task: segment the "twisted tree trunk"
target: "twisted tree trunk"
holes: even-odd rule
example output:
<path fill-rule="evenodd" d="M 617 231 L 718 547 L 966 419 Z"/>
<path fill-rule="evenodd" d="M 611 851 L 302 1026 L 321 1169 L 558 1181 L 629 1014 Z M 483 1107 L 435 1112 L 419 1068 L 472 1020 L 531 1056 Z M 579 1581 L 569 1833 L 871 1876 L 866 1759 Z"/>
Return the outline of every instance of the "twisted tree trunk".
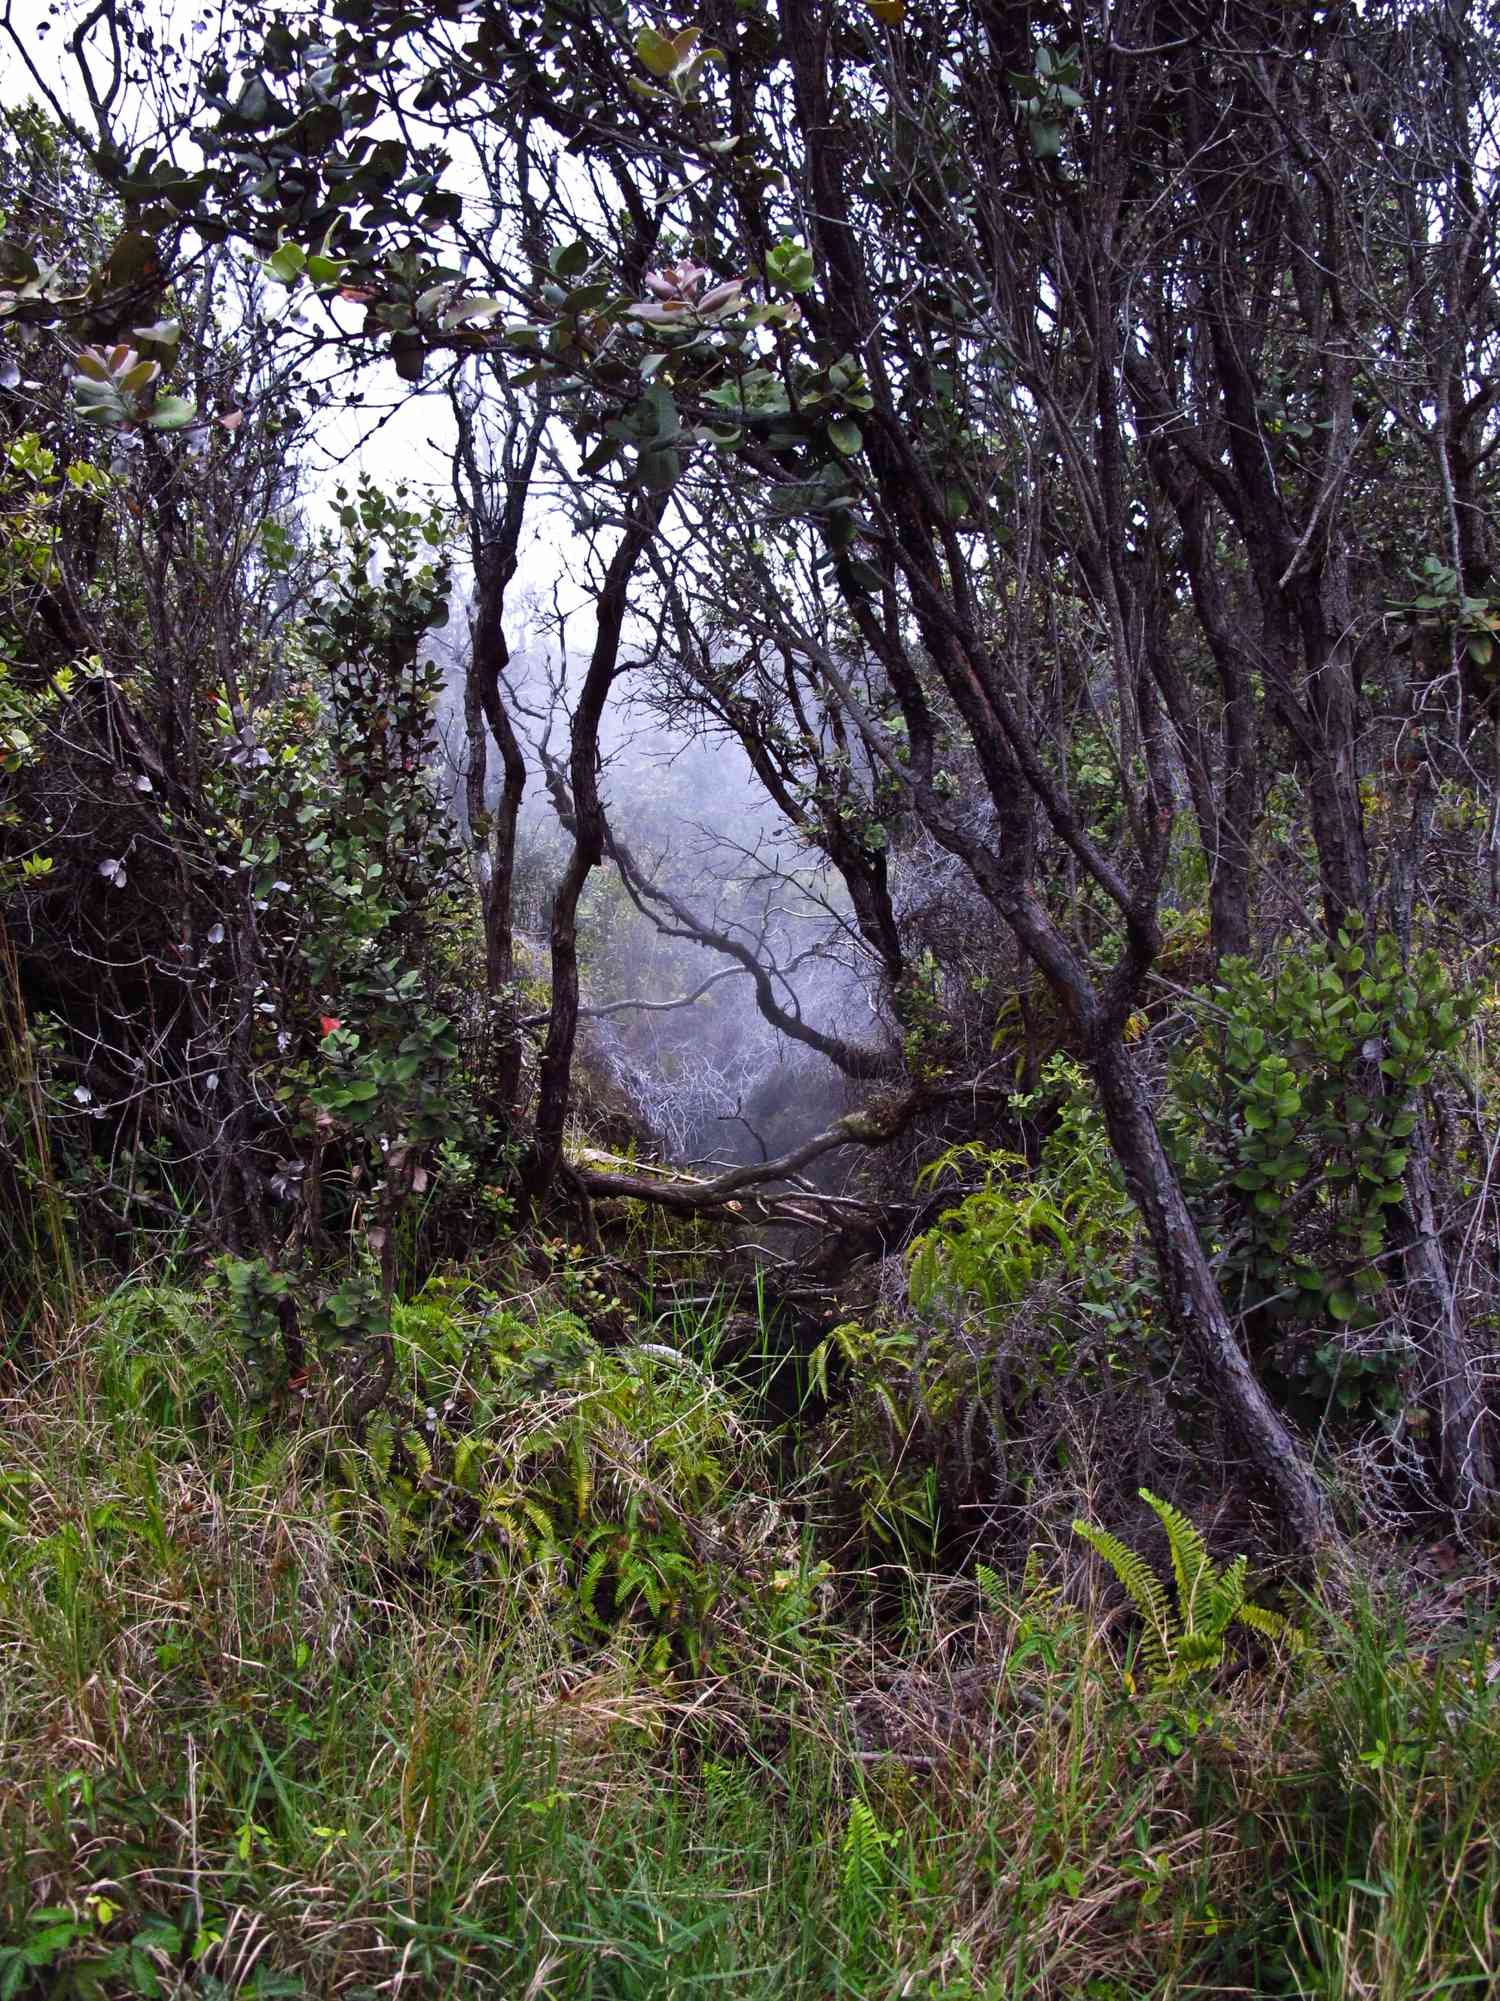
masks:
<path fill-rule="evenodd" d="M 1144 1220 L 1164 1290 L 1165 1308 L 1248 1473 L 1273 1502 L 1287 1546 L 1310 1557 L 1337 1539 L 1331 1510 L 1317 1483 L 1304 1446 L 1274 1407 L 1254 1374 L 1230 1322 L 1209 1263 L 1128 1048 L 1111 1040 L 1093 1052 L 1089 1066 L 1098 1090 L 1107 1130 L 1130 1192 Z"/>

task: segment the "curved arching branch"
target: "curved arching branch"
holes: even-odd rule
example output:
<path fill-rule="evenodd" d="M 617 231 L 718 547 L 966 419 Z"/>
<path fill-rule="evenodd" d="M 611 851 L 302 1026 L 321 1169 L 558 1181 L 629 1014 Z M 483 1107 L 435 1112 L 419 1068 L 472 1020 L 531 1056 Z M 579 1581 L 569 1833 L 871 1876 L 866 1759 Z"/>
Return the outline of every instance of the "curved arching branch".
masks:
<path fill-rule="evenodd" d="M 623 1197 L 644 1201 L 682 1215 L 698 1215 L 721 1211 L 741 1197 L 774 1194 L 776 1183 L 788 1182 L 815 1161 L 836 1150 L 851 1147 L 878 1148 L 891 1144 L 910 1128 L 920 1115 L 944 1103 L 982 1099 L 1000 1106 L 1008 1099 L 1006 1092 L 972 1084 L 965 1087 L 917 1088 L 845 1115 L 788 1152 L 770 1160 L 738 1166 L 706 1180 L 664 1170 L 655 1175 L 619 1172 L 572 1163 L 574 1171 L 592 1197 Z M 786 1195 L 800 1204 L 820 1199 L 807 1189 L 790 1189 Z"/>
<path fill-rule="evenodd" d="M 897 1052 L 858 1044 L 809 1023 L 778 1000 L 774 981 L 778 972 L 742 940 L 706 922 L 669 891 L 649 880 L 624 843 L 608 832 L 608 846 L 631 898 L 663 936 L 691 941 L 732 959 L 753 981 L 757 1011 L 777 1032 L 823 1056 L 851 1080 L 869 1082 L 895 1079 L 902 1066 Z"/>

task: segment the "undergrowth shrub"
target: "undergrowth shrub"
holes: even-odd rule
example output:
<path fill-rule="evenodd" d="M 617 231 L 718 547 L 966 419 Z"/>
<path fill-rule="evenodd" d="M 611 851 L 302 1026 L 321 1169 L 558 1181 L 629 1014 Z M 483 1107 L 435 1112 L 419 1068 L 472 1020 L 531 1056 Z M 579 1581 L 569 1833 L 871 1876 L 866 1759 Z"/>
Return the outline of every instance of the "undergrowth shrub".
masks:
<path fill-rule="evenodd" d="M 1492 1632 L 1473 1592 L 1409 1631 L 1391 1604 L 1302 1614 L 1316 1644 L 1298 1654 L 1228 1650 L 1176 1689 L 1126 1681 L 1132 1636 L 1088 1591 L 1065 1536 L 1018 1574 L 933 1579 L 905 1622 L 840 1624 L 817 1573 L 761 1490 L 759 1445 L 706 1379 L 669 1355 L 601 1349 L 545 1290 L 503 1301 L 451 1281 L 396 1309 L 398 1372 L 388 1422 L 413 1425 L 405 1474 L 321 1421 L 253 1393 L 222 1291 L 129 1287 L 17 1396 L 0 1389 L 0 1974 L 18 2000 L 409 1995 L 445 2001 L 543 1991 L 559 2001 L 927 1997 L 925 2001 L 1144 2001 L 1214 1992 L 1396 2001 L 1496 1984 L 1500 1723 Z M 626 1532 L 635 1495 L 638 1526 L 723 1563 L 698 1673 L 635 1583 L 614 1608 L 614 1573 L 600 1572 L 593 1618 L 578 1602 L 590 1531 Z M 479 1564 L 445 1485 L 463 1441 L 495 1442 L 466 1496 L 513 1509 L 521 1485 L 550 1516 L 557 1557 L 494 1538 Z M 834 1602 L 860 1609 L 856 1578 L 833 1576 Z M 578 1518 L 579 1433 L 592 1486 Z M 390 1514 L 410 1520 L 393 1553 Z"/>
<path fill-rule="evenodd" d="M 601 1345 L 582 1319 L 545 1290 L 510 1302 L 460 1278 L 432 1278 L 412 1300 L 385 1303 L 370 1273 L 355 1269 L 298 1320 L 307 1347 L 301 1374 L 289 1375 L 277 1344 L 289 1290 L 282 1276 L 252 1262 L 228 1260 L 226 1286 L 205 1294 L 167 1286 L 126 1288 L 106 1307 L 100 1344 L 100 1377 L 112 1404 L 143 1422 L 261 1438 L 316 1439 L 328 1522 L 343 1544 L 371 1567 L 370 1589 L 455 1587 L 476 1614 L 519 1607 L 590 1643 L 620 1626 L 638 1633 L 662 1673 L 677 1659 L 702 1668 L 718 1643 L 732 1644 L 742 1622 L 787 1624 L 785 1589 L 801 1565 L 799 1533 L 769 1492 L 767 1451 L 728 1390 L 690 1356 L 661 1342 Z M 379 1319 L 390 1340 L 394 1371 L 379 1404 L 351 1426 L 338 1343 L 349 1337 L 361 1353 Z"/>
<path fill-rule="evenodd" d="M 126 1267 L 207 1245 L 259 1251 L 366 1235 L 408 1275 L 467 1245 L 497 1219 L 515 1157 L 512 1103 L 496 1103 L 497 1012 L 484 992 L 463 845 L 433 768 L 440 676 L 429 639 L 449 608 L 448 519 L 363 481 L 337 495 L 337 528 L 307 550 L 274 518 L 264 520 L 245 614 L 248 637 L 276 595 L 276 643 L 241 657 L 194 653 L 172 662 L 170 699 L 134 642 L 105 670 L 97 657 L 67 664 L 17 709 L 15 683 L 0 666 L 0 877 L 35 1044 L 45 1025 L 53 1046 L 40 1074 L 45 1137 L 84 1247 Z M 124 484 L 79 462 L 67 474 L 117 523 L 133 505 Z M 104 805 L 83 775 L 114 742 L 134 745 Z M 183 739 L 173 792 L 148 747 L 162 714 Z M 11 1093 L 0 1076 L 0 1176 L 10 1151 Z M 8 552 L 0 552 L 0 660 L 6 648 Z M 15 474 L 0 452 L 0 518 Z"/>
<path fill-rule="evenodd" d="M 973 1142 L 948 1149 L 921 1172 L 924 1187 L 955 1182 L 954 1201 L 908 1253 L 908 1306 L 867 1326 L 850 1321 L 835 1328 L 812 1358 L 814 1386 L 826 1385 L 833 1360 L 843 1365 L 842 1399 L 825 1427 L 819 1446 L 845 1526 L 880 1561 L 894 1555 L 923 1566 L 979 1541 L 1020 1534 L 1022 1552 L 1036 1531 L 1019 1518 L 1035 1509 L 1047 1487 L 1068 1485 L 1071 1456 L 1081 1445 L 1145 1477 L 1159 1441 L 1165 1408 L 1157 1386 L 1172 1363 L 1141 1236 L 1085 1079 L 1075 1063 L 1055 1057 L 1037 1090 L 1012 1102 L 1046 1131 L 1035 1160 Z"/>
<path fill-rule="evenodd" d="M 66 1318 L 74 1301 L 76 1274 L 74 1235 L 56 1169 L 47 1105 L 50 1036 L 28 1017 L 9 940 L 0 925 L 0 1329 L 0 1360 L 22 1333 L 32 1333 L 51 1317 Z"/>
<path fill-rule="evenodd" d="M 374 1506 L 389 1562 L 520 1594 L 541 1615 L 596 1634 L 627 1618 L 653 1636 L 653 1657 L 664 1670 L 677 1647 L 701 1666 L 713 1639 L 715 1611 L 744 1556 L 745 1531 L 765 1542 L 786 1536 L 786 1526 L 770 1503 L 745 1505 L 755 1486 L 759 1448 L 726 1394 L 689 1357 L 658 1343 L 602 1348 L 574 1314 L 550 1307 L 531 1321 L 495 1300 L 437 1281 L 392 1314 L 398 1373 L 394 1395 L 372 1421 L 364 1445 L 337 1455 L 347 1495 L 339 1507 Z"/>
<path fill-rule="evenodd" d="M 1198 995 L 1199 1035 L 1172 1055 L 1165 1124 L 1182 1173 L 1258 1365 L 1293 1412 L 1307 1421 L 1391 1419 L 1402 1409 L 1412 1353 L 1394 1301 L 1392 1212 L 1405 1200 L 1403 1180 L 1424 1094 L 1456 1050 L 1474 1013 L 1474 1000 L 1458 993 L 1434 951 L 1403 955 L 1389 933 L 1366 937 L 1353 918 L 1332 944 L 1316 943 L 1261 972 L 1244 960 L 1224 960 L 1215 986 Z"/>
<path fill-rule="evenodd" d="M 267 712 L 253 750 L 221 767 L 225 813 L 237 804 L 247 823 L 238 865 L 250 874 L 258 917 L 256 947 L 265 998 L 256 1025 L 265 1092 L 279 1106 L 285 1136 L 272 1187 L 313 1242 L 362 1226 L 391 1265 L 400 1232 L 438 1196 L 475 1181 L 476 1161 L 491 1152 L 477 1107 L 484 1091 L 459 1035 L 464 977 L 458 965 L 470 903 L 460 846 L 429 763 L 442 673 L 424 649 L 448 608 L 447 525 L 439 509 L 414 509 L 365 481 L 338 493 L 341 537 L 325 543 L 330 576 L 298 628 L 298 677 L 283 704 Z"/>

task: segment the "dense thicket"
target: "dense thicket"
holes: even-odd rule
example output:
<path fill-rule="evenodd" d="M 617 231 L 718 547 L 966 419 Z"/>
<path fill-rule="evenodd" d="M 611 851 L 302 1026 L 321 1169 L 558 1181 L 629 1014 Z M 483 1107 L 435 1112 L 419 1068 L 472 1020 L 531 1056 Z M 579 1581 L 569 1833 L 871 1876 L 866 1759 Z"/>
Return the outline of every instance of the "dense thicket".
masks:
<path fill-rule="evenodd" d="M 1380 1511 L 1443 1509 L 1476 1529 L 1494 1510 L 1492 1129 L 1474 1015 L 1488 995 L 1496 910 L 1494 26 L 1482 9 L 1133 5 L 1123 10 L 739 0 L 684 23 L 611 4 L 402 8 L 352 0 L 320 17 L 242 6 L 199 78 L 178 70 L 138 11 L 105 4 L 70 33 L 68 96 L 17 39 L 50 111 L 10 121 L 4 308 L 18 359 L 6 389 L 7 920 L 23 1005 L 46 1039 L 43 1125 L 95 1230 L 171 1218 L 260 1259 L 296 1371 L 337 1256 L 356 1258 L 335 1290 L 339 1379 L 364 1415 L 388 1389 L 400 1243 L 435 1257 L 520 1204 L 568 1203 L 596 1251 L 618 1201 L 804 1225 L 854 1213 L 878 1252 L 952 1208 L 890 1312 L 939 1328 L 965 1389 L 964 1480 L 1007 1494 L 1006 1450 L 1073 1385 L 1161 1418 L 1180 1463 L 1227 1457 L 1303 1550 L 1336 1534 L 1318 1453 L 1357 1442 Z M 848 1079 L 857 1108 L 785 1154 L 691 1178 L 572 1153 L 590 907 L 607 877 L 662 937 L 695 946 L 778 1034 Z M 715 897 L 619 816 L 601 754 L 627 687 L 662 727 L 738 745 L 781 828 Z M 286 483 L 295 428 L 379 363 L 452 402 L 455 515 L 364 485 L 339 496 L 337 536 L 302 530 Z M 541 698 L 513 674 L 518 550 L 537 522 L 566 520 L 588 551 L 590 648 Z M 472 575 L 464 676 L 466 876 L 427 769 L 433 731 L 423 633 L 445 617 L 453 557 Z M 562 831 L 544 986 L 515 925 L 527 785 L 541 779 Z M 793 966 L 814 922 L 857 970 L 869 1007 L 823 1017 Z M 6 1171 L 40 1186 L 33 1097 Z M 840 1190 L 798 1179 L 828 1156 L 856 1165 Z M 923 1190 L 860 1157 L 897 1144 Z M 989 1472 L 974 1473 L 973 1411 L 985 1412 Z"/>
<path fill-rule="evenodd" d="M 1496 16 L 1485 0 L 1285 6 L 1226 0 L 703 0 L 689 19 L 644 0 L 235 0 L 201 19 L 111 0 L 35 18 L 5 0 L 0 222 L 0 2001 L 303 1997 L 1147 2001 L 1212 1993 L 1404 2000 L 1500 1986 L 1500 1658 L 1496 1651 L 1500 821 Z"/>

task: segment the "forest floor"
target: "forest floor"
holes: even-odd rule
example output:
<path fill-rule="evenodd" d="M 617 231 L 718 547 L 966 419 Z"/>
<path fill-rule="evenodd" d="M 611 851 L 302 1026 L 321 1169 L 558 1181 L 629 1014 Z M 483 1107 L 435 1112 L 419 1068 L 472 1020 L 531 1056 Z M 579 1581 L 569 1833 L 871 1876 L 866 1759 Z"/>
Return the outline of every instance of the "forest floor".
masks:
<path fill-rule="evenodd" d="M 0 1996 L 503 1996 L 509 2001 L 791 2001 L 791 1996 L 1146 2001 L 1146 1997 L 1287 1995 L 1392 2000 L 1500 1992 L 1500 1673 L 1485 1582 L 1457 1568 L 1418 1599 L 1353 1591 L 1338 1612 L 1312 1595 L 1292 1607 L 1303 1645 L 1231 1644 L 1222 1660 L 1153 1688 L 1128 1613 L 1082 1544 L 1038 1550 L 1020 1578 L 845 1571 L 819 1535 L 815 1486 L 788 1498 L 754 1407 L 712 1377 L 682 1336 L 603 1350 L 560 1310 L 509 1316 L 449 1285 L 397 1318 L 412 1419 L 339 1445 L 293 1384 L 259 1403 L 240 1363 L 226 1373 L 217 1295 L 140 1280 L 6 1364 L 0 1492 Z"/>

